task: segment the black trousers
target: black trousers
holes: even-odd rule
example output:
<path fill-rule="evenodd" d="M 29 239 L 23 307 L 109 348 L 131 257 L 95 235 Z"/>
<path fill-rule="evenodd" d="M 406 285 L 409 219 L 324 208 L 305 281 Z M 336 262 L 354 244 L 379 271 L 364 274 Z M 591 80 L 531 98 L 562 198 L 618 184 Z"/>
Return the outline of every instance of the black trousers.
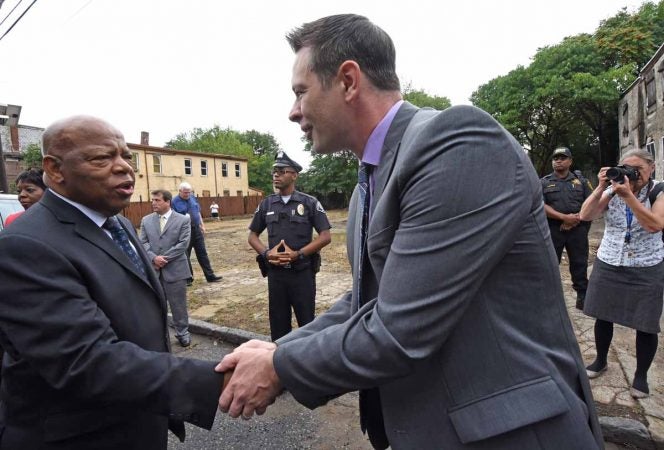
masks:
<path fill-rule="evenodd" d="M 196 256 L 206 278 L 207 279 L 215 275 L 211 266 L 205 245 L 204 235 L 199 226 L 192 224 L 191 231 L 191 239 L 187 251 L 187 257 L 190 269 L 193 277 L 193 271 L 190 260 L 192 248 L 194 249 Z"/>
<path fill-rule="evenodd" d="M 553 244 L 560 264 L 563 249 L 566 249 L 569 260 L 569 267 L 574 289 L 575 291 L 585 293 L 588 284 L 587 271 L 589 246 L 588 241 L 589 223 L 582 223 L 568 231 L 560 231 L 560 222 L 549 222 L 550 231 Z"/>
<path fill-rule="evenodd" d="M 269 309 L 269 318 L 271 334 L 271 339 L 274 341 L 291 332 L 292 328 L 291 324 L 292 316 L 291 308 L 294 310 L 298 325 L 301 327 L 314 320 L 315 310 L 315 275 L 310 267 L 302 270 L 271 268 L 268 275 Z"/>

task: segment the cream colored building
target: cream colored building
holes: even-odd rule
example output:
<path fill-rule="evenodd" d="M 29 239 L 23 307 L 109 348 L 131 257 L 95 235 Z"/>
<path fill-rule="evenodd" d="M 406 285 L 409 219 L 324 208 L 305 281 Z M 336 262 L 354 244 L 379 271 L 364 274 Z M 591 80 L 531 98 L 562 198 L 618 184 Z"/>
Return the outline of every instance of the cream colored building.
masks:
<path fill-rule="evenodd" d="M 247 158 L 217 154 L 186 151 L 128 143 L 128 147 L 132 153 L 133 164 L 136 172 L 135 192 L 131 201 L 150 201 L 150 192 L 156 189 L 165 189 L 177 194 L 179 184 L 185 181 L 191 184 L 196 195 L 201 197 L 242 196 L 257 195 L 249 189 L 248 183 Z"/>

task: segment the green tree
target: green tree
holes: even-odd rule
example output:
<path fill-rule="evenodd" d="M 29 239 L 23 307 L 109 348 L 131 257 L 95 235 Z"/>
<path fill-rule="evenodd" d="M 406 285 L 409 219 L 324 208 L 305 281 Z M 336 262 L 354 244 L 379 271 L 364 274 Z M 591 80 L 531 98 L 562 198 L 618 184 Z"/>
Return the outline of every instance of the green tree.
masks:
<path fill-rule="evenodd" d="M 22 155 L 23 156 L 22 163 L 24 169 L 33 168 L 42 168 L 42 160 L 41 145 L 34 143 L 28 145 Z"/>
<path fill-rule="evenodd" d="M 402 93 L 403 99 L 419 107 L 429 107 L 438 110 L 443 110 L 449 108 L 451 105 L 449 98 L 430 95 L 423 90 L 414 89 L 410 83 L 408 83 Z"/>
<path fill-rule="evenodd" d="M 223 129 L 217 125 L 209 129 L 195 128 L 188 132 L 180 133 L 166 143 L 166 147 L 183 150 L 195 151 L 245 157 L 248 158 L 248 176 L 250 186 L 263 190 L 268 196 L 272 191 L 272 181 L 270 171 L 274 156 L 280 147 L 275 138 L 269 133 L 262 133 L 255 130 L 239 132 L 230 128 Z"/>
<path fill-rule="evenodd" d="M 317 196 L 324 206 L 329 207 L 331 202 L 338 198 L 343 199 L 342 204 L 333 206 L 343 206 L 347 205 L 354 188 L 357 182 L 358 161 L 354 154 L 347 150 L 338 153 L 326 155 L 314 155 L 310 165 L 309 169 L 298 178 L 298 189 L 313 195 Z M 310 144 L 306 146 L 310 149 Z"/>
<path fill-rule="evenodd" d="M 659 3 L 646 2 L 634 13 L 628 13 L 625 7 L 616 15 L 601 22 L 595 34 L 597 45 L 607 67 L 631 66 L 634 70 L 633 74 L 637 75 L 639 70 L 651 57 L 664 40 L 664 2 L 660 1 Z"/>
<path fill-rule="evenodd" d="M 618 153 L 617 106 L 621 94 L 633 81 L 639 67 L 647 62 L 664 38 L 664 0 L 656 4 L 647 2 L 633 15 L 623 9 L 617 15 L 602 22 L 593 35 L 581 34 L 565 38 L 561 43 L 539 49 L 527 67 L 520 66 L 505 75 L 491 80 L 478 88 L 470 98 L 473 103 L 491 114 L 506 127 L 529 152 L 534 165 L 540 174 L 549 171 L 549 162 L 552 151 L 559 145 L 569 146 L 574 153 L 576 166 L 593 172 L 597 167 L 615 162 Z"/>

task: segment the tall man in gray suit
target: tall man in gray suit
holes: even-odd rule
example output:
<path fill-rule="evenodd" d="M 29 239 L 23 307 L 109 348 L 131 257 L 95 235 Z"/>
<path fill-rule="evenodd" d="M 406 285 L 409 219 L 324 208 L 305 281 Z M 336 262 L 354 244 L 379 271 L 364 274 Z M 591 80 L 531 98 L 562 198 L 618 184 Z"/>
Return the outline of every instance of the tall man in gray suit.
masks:
<path fill-rule="evenodd" d="M 192 276 L 187 259 L 186 251 L 190 241 L 191 234 L 190 217 L 177 213 L 171 209 L 172 193 L 166 190 L 156 190 L 151 192 L 152 198 L 152 206 L 154 213 L 142 218 L 140 232 L 140 240 L 144 247 L 153 266 L 157 272 L 171 310 L 176 338 L 181 346 L 186 347 L 191 344 L 191 338 L 188 328 L 188 321 L 186 284 L 188 279 Z"/>
<path fill-rule="evenodd" d="M 262 413 L 283 388 L 310 409 L 346 392 L 360 390 L 360 422 L 375 448 L 412 449 L 601 449 L 602 439 L 585 370 L 565 306 L 557 263 L 543 208 L 541 184 L 524 150 L 495 120 L 481 110 L 466 105 L 439 112 L 419 109 L 401 100 L 392 41 L 385 32 L 360 15 L 341 15 L 323 18 L 293 31 L 287 38 L 296 54 L 292 80 L 295 102 L 290 113 L 319 154 L 351 149 L 361 161 L 360 181 L 350 204 L 347 239 L 354 288 L 314 321 L 273 343 L 250 341 L 223 359 L 217 370 L 234 369 L 234 375 L 220 399 L 220 408 L 235 417 Z"/>

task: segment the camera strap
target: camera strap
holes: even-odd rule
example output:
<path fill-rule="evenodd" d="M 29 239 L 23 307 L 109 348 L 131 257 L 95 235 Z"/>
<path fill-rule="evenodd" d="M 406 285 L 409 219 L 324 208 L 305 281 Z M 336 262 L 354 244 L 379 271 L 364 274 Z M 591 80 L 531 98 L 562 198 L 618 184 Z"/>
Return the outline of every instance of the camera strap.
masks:
<path fill-rule="evenodd" d="M 631 240 L 631 227 L 634 215 L 632 210 L 626 203 L 625 208 L 626 222 L 627 228 L 625 236 L 625 243 L 629 244 Z M 654 183 L 651 179 L 648 184 L 648 188 L 645 195 L 643 201 L 639 200 L 645 205 L 645 201 L 648 199 Z M 651 206 L 652 208 L 652 201 Z"/>

